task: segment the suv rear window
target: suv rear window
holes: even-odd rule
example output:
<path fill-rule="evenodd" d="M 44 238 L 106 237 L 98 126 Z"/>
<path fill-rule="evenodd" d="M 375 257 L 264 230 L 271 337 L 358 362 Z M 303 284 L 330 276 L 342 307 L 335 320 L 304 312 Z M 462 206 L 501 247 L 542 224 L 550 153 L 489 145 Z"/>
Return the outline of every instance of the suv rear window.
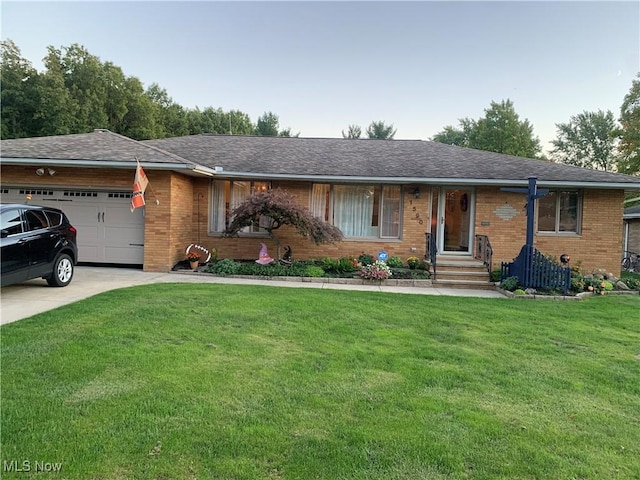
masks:
<path fill-rule="evenodd" d="M 50 226 L 54 227 L 62 224 L 62 214 L 58 212 L 47 210 L 46 209 L 46 213 L 50 223 Z"/>

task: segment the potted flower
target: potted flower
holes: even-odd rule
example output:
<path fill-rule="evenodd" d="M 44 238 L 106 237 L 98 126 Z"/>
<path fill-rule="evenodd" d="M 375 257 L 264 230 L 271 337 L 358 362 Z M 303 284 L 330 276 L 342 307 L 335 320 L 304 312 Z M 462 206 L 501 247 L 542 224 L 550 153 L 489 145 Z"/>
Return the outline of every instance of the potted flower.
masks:
<path fill-rule="evenodd" d="M 187 253 L 187 260 L 189 261 L 191 269 L 196 270 L 198 267 L 200 259 L 200 255 L 195 252 L 191 251 Z"/>

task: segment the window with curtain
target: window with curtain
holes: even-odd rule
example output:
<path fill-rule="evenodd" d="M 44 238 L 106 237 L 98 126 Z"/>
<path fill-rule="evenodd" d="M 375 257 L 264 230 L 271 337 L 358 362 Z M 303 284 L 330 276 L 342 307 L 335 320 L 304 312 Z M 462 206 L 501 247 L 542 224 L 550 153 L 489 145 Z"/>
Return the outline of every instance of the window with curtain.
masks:
<path fill-rule="evenodd" d="M 312 189 L 310 211 L 317 217 L 326 221 L 330 221 L 344 233 L 345 237 L 364 238 L 399 238 L 401 231 L 400 219 L 401 197 L 401 186 L 361 185 L 343 185 L 313 184 Z"/>
<path fill-rule="evenodd" d="M 537 207 L 538 211 L 537 220 L 537 231 L 541 233 L 580 233 L 582 197 L 579 191 L 551 191 L 546 195 L 537 200 Z"/>
<path fill-rule="evenodd" d="M 224 231 L 231 221 L 230 212 L 238 206 L 252 194 L 257 191 L 264 191 L 270 188 L 269 182 L 235 181 L 213 181 L 211 185 L 210 226 L 210 233 L 220 233 Z M 269 225 L 270 219 L 267 217 L 261 217 L 258 223 L 250 226 L 242 230 L 243 233 L 264 233 L 264 228 Z"/>

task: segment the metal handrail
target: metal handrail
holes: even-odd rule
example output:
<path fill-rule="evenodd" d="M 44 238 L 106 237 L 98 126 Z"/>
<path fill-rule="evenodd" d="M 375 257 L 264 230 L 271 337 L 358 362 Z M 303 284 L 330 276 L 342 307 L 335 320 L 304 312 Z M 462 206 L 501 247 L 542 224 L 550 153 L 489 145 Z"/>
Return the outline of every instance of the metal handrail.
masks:
<path fill-rule="evenodd" d="M 476 246 L 475 250 L 474 259 L 481 260 L 487 269 L 489 274 L 493 273 L 492 272 L 492 256 L 493 252 L 489 238 L 487 235 L 475 235 L 476 242 Z"/>
<path fill-rule="evenodd" d="M 426 235 L 426 247 L 425 258 L 429 264 L 431 269 L 433 270 L 432 276 L 435 280 L 436 273 L 436 269 L 437 247 L 436 238 L 434 234 L 428 232 L 424 235 Z"/>

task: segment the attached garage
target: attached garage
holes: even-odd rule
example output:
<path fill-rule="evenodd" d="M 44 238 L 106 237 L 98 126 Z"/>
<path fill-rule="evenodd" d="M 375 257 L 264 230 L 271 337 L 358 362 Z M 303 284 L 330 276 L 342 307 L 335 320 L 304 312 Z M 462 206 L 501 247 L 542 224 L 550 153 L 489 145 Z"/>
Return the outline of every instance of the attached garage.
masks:
<path fill-rule="evenodd" d="M 27 186 L 23 187 L 3 188 L 2 200 L 5 204 L 10 202 L 54 206 L 63 210 L 78 232 L 78 262 L 135 265 L 142 265 L 144 261 L 144 208 L 130 212 L 131 191 L 106 191 L 75 189 L 44 189 L 40 187 Z"/>
<path fill-rule="evenodd" d="M 97 130 L 92 133 L 18 139 L 2 140 L 0 182 L 1 201 L 54 206 L 63 210 L 78 231 L 79 262 L 86 263 L 139 266 L 148 271 L 167 271 L 184 256 L 184 248 L 198 239 L 196 227 L 207 218 L 206 209 L 194 211 L 194 205 L 203 206 L 209 180 L 218 171 L 194 163 L 176 155 L 105 130 Z M 150 182 L 147 191 L 147 206 L 131 212 L 130 207 L 135 170 L 138 163 L 143 166 Z"/>

